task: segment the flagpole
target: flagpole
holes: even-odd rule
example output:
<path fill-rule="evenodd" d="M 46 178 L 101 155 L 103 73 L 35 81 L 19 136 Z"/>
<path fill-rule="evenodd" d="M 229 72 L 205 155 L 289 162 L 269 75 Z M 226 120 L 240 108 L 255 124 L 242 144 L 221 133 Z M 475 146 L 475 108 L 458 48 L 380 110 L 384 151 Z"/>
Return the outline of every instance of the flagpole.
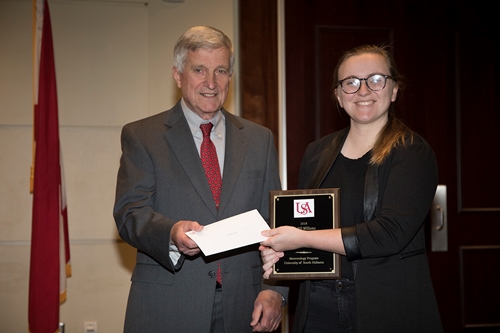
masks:
<path fill-rule="evenodd" d="M 37 103 L 37 99 L 38 63 L 38 48 L 36 44 L 37 42 L 37 32 L 36 34 L 37 24 L 36 0 L 32 0 L 32 45 L 33 77 L 32 87 L 33 111 L 32 115 L 33 119 L 32 140 L 32 163 L 30 169 L 30 194 L 33 194 L 34 184 L 35 153 L 36 148 L 35 133 L 35 106 Z"/>

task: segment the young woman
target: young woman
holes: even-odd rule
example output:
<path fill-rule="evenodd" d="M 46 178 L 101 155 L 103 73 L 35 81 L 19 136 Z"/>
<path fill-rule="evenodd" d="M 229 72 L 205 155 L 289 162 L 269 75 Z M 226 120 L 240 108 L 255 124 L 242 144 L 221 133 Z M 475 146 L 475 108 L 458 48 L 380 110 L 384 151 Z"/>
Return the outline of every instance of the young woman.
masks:
<path fill-rule="evenodd" d="M 443 332 L 430 275 L 426 253 L 423 226 L 438 184 L 437 165 L 433 151 L 426 141 L 395 117 L 393 104 L 403 83 L 392 58 L 386 48 L 365 44 L 344 54 L 334 72 L 334 95 L 339 105 L 350 117 L 350 127 L 321 138 L 308 146 L 303 157 L 298 184 L 298 188 L 340 188 L 340 229 L 305 231 L 294 227 L 285 226 L 262 232 L 270 238 L 260 244 L 261 255 L 264 261 L 264 277 L 268 278 L 274 264 L 283 256 L 283 251 L 306 247 L 342 254 L 342 278 L 338 280 L 314 280 L 301 283 L 298 304 L 295 314 L 294 332 L 358 332 L 362 333 Z"/>

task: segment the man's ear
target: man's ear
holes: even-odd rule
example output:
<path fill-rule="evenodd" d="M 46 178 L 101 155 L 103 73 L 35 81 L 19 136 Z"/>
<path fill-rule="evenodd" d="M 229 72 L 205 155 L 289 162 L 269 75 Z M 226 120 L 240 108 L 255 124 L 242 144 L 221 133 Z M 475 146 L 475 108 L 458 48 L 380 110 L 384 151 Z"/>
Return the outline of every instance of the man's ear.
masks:
<path fill-rule="evenodd" d="M 172 70 L 173 77 L 176 83 L 178 88 L 181 88 L 182 84 L 181 82 L 181 78 L 182 72 L 181 74 L 175 66 L 174 67 L 173 65 Z"/>

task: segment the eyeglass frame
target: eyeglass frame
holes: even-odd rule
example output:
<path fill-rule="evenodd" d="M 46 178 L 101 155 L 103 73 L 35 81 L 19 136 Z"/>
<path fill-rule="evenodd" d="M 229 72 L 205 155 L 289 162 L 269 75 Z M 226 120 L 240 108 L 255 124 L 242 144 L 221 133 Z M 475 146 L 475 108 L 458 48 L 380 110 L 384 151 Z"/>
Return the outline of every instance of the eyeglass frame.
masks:
<path fill-rule="evenodd" d="M 387 79 L 393 79 L 393 77 L 389 75 L 387 75 L 375 73 L 366 78 L 359 78 L 352 76 L 353 77 L 348 77 L 344 79 L 337 81 L 340 86 L 343 92 L 347 94 L 354 94 L 358 92 L 361 88 L 361 81 L 365 81 L 365 83 L 366 87 L 372 91 L 380 91 L 386 88 Z M 383 77 L 384 77 L 384 85 L 381 89 L 375 90 L 370 87 L 367 80 L 375 75 L 379 75 Z M 346 92 L 343 88 L 342 84 L 345 80 L 349 80 L 347 79 L 356 79 L 360 81 L 360 83 L 357 90 L 353 92 Z"/>

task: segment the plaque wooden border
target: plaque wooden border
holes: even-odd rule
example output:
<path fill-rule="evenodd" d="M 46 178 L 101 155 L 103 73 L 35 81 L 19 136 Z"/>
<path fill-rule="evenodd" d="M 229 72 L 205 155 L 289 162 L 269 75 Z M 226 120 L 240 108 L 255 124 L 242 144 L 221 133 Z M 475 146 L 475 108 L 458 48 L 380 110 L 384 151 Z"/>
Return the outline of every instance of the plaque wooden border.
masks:
<path fill-rule="evenodd" d="M 302 225 L 306 225 L 313 230 L 339 228 L 340 208 L 340 188 L 325 188 L 321 189 L 289 190 L 270 191 L 270 224 L 271 228 L 287 225 L 295 225 L 303 229 Z M 274 266 L 269 279 L 294 280 L 325 279 L 337 279 L 341 277 L 341 255 L 314 249 L 303 248 L 295 250 L 285 251 L 285 255 Z M 294 210 L 294 202 L 297 206 L 299 199 L 319 201 L 322 203 L 327 202 L 326 207 L 319 207 L 315 204 L 313 209 L 314 213 L 314 217 L 310 218 L 304 217 L 288 217 L 288 209 Z M 328 221 L 325 226 L 309 226 L 310 219 L 321 219 L 321 223 Z M 285 208 L 286 218 L 277 218 L 276 213 L 282 213 Z M 293 207 L 289 207 L 291 203 Z"/>

